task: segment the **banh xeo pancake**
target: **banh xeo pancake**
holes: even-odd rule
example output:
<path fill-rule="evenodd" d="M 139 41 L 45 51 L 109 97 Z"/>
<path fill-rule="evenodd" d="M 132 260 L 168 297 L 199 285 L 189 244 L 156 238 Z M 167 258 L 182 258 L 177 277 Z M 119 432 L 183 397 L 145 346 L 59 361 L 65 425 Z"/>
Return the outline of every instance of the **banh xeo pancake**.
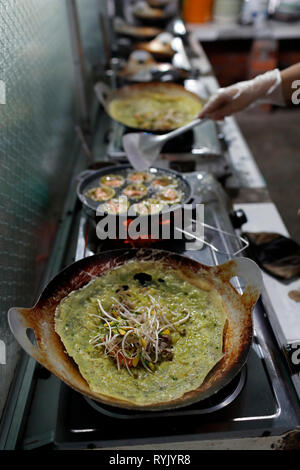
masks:
<path fill-rule="evenodd" d="M 67 352 L 78 366 L 81 374 L 94 392 L 117 399 L 126 400 L 140 406 L 144 406 L 174 400 L 199 387 L 207 375 L 222 357 L 224 327 L 226 318 L 220 295 L 206 280 L 202 288 L 178 269 L 164 265 L 157 261 L 131 261 L 124 265 L 113 269 L 94 279 L 82 289 L 73 292 L 61 301 L 56 310 L 55 328 L 63 343 Z"/>
<path fill-rule="evenodd" d="M 202 105 L 201 101 L 186 93 L 173 94 L 169 94 L 163 91 L 145 91 L 136 95 L 117 97 L 112 100 L 109 105 L 109 112 L 112 117 L 118 121 L 129 127 L 149 129 L 150 130 L 166 130 L 180 127 L 186 124 L 196 117 L 202 109 Z"/>

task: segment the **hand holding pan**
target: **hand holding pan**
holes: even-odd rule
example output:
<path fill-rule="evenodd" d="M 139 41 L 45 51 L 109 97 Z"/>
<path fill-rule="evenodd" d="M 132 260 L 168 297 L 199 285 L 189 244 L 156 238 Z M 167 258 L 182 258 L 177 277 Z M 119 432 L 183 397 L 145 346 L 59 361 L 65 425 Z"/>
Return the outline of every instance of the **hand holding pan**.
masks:
<path fill-rule="evenodd" d="M 251 260 L 244 258 L 238 258 L 221 265 L 214 267 L 205 266 L 191 259 L 172 253 L 159 250 L 117 250 L 81 259 L 68 267 L 60 273 L 48 284 L 35 306 L 31 308 L 11 308 L 8 313 L 8 319 L 11 330 L 17 340 L 26 352 L 63 381 L 79 392 L 97 401 L 122 408 L 152 410 L 177 408 L 191 404 L 204 399 L 219 391 L 231 381 L 245 364 L 252 340 L 252 310 L 260 294 L 262 286 L 262 275 L 257 265 Z M 209 373 L 202 384 L 197 389 L 187 393 L 174 400 L 144 406 L 138 405 L 133 401 L 119 399 L 93 392 L 80 373 L 78 368 L 66 353 L 65 348 L 55 330 L 55 314 L 56 308 L 60 301 L 73 291 L 82 288 L 95 276 L 99 276 L 108 271 L 133 260 L 140 261 L 149 259 L 190 272 L 201 282 L 201 277 L 206 276 L 221 295 L 227 318 L 227 326 L 224 331 L 223 348 L 224 354 L 222 358 Z M 243 294 L 238 293 L 229 280 L 236 276 L 243 279 L 244 288 Z M 32 344 L 27 335 L 27 329 L 32 329 L 36 340 L 36 345 Z"/>

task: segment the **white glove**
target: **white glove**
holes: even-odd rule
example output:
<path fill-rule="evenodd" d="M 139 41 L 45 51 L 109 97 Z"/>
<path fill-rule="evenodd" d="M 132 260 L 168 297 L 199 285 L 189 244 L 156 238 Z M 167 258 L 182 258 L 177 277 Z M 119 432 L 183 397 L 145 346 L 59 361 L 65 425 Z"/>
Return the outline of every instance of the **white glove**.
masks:
<path fill-rule="evenodd" d="M 211 97 L 204 107 L 199 115 L 200 118 L 207 117 L 216 120 L 221 120 L 225 117 L 250 107 L 265 103 L 284 106 L 285 102 L 282 93 L 282 81 L 279 69 L 275 69 L 258 76 L 251 80 L 240 82 L 225 88 L 220 88 L 216 94 Z"/>

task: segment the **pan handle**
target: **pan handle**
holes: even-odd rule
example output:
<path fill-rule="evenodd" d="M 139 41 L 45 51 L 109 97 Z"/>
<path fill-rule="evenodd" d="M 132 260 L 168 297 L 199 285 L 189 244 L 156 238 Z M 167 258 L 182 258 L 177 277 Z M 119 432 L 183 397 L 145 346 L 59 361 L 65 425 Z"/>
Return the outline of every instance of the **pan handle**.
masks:
<path fill-rule="evenodd" d="M 40 351 L 37 346 L 32 343 L 27 335 L 27 330 L 30 329 L 34 331 L 31 325 L 27 321 L 26 317 L 23 312 L 31 309 L 26 309 L 15 307 L 11 307 L 8 312 L 8 322 L 11 330 L 15 338 L 25 351 L 31 356 L 35 359 L 40 362 L 42 360 Z"/>
<path fill-rule="evenodd" d="M 107 109 L 108 101 L 108 99 L 112 92 L 111 88 L 109 86 L 102 82 L 97 82 L 94 87 L 95 92 L 98 99 L 101 103 L 105 109 Z"/>
<path fill-rule="evenodd" d="M 240 278 L 244 281 L 244 291 L 248 287 L 257 291 L 257 300 L 261 293 L 263 285 L 263 280 L 262 273 L 260 269 L 256 263 L 252 260 L 244 257 L 240 257 L 233 260 L 220 265 L 213 268 L 218 273 L 222 272 L 222 278 L 229 281 L 236 276 Z"/>
<path fill-rule="evenodd" d="M 93 174 L 97 170 L 93 170 L 89 169 L 90 170 L 85 170 L 80 173 L 76 176 L 76 180 L 79 181 L 80 181 L 86 177 L 88 177 L 88 176 Z"/>

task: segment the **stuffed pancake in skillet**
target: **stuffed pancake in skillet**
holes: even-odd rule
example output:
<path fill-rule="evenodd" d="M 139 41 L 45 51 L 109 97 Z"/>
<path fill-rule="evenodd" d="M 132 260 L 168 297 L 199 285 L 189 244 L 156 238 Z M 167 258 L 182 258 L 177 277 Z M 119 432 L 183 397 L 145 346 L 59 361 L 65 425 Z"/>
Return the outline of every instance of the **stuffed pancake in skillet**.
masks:
<path fill-rule="evenodd" d="M 77 364 L 81 374 L 94 392 L 119 400 L 124 400 L 139 406 L 154 406 L 158 403 L 167 402 L 177 399 L 201 386 L 205 378 L 223 356 L 223 339 L 226 316 L 221 297 L 218 292 L 209 282 L 196 280 L 178 267 L 162 265 L 159 261 L 138 261 L 134 260 L 108 271 L 94 279 L 81 289 L 72 292 L 57 305 L 55 320 L 55 328 L 63 343 L 67 353 Z"/>

